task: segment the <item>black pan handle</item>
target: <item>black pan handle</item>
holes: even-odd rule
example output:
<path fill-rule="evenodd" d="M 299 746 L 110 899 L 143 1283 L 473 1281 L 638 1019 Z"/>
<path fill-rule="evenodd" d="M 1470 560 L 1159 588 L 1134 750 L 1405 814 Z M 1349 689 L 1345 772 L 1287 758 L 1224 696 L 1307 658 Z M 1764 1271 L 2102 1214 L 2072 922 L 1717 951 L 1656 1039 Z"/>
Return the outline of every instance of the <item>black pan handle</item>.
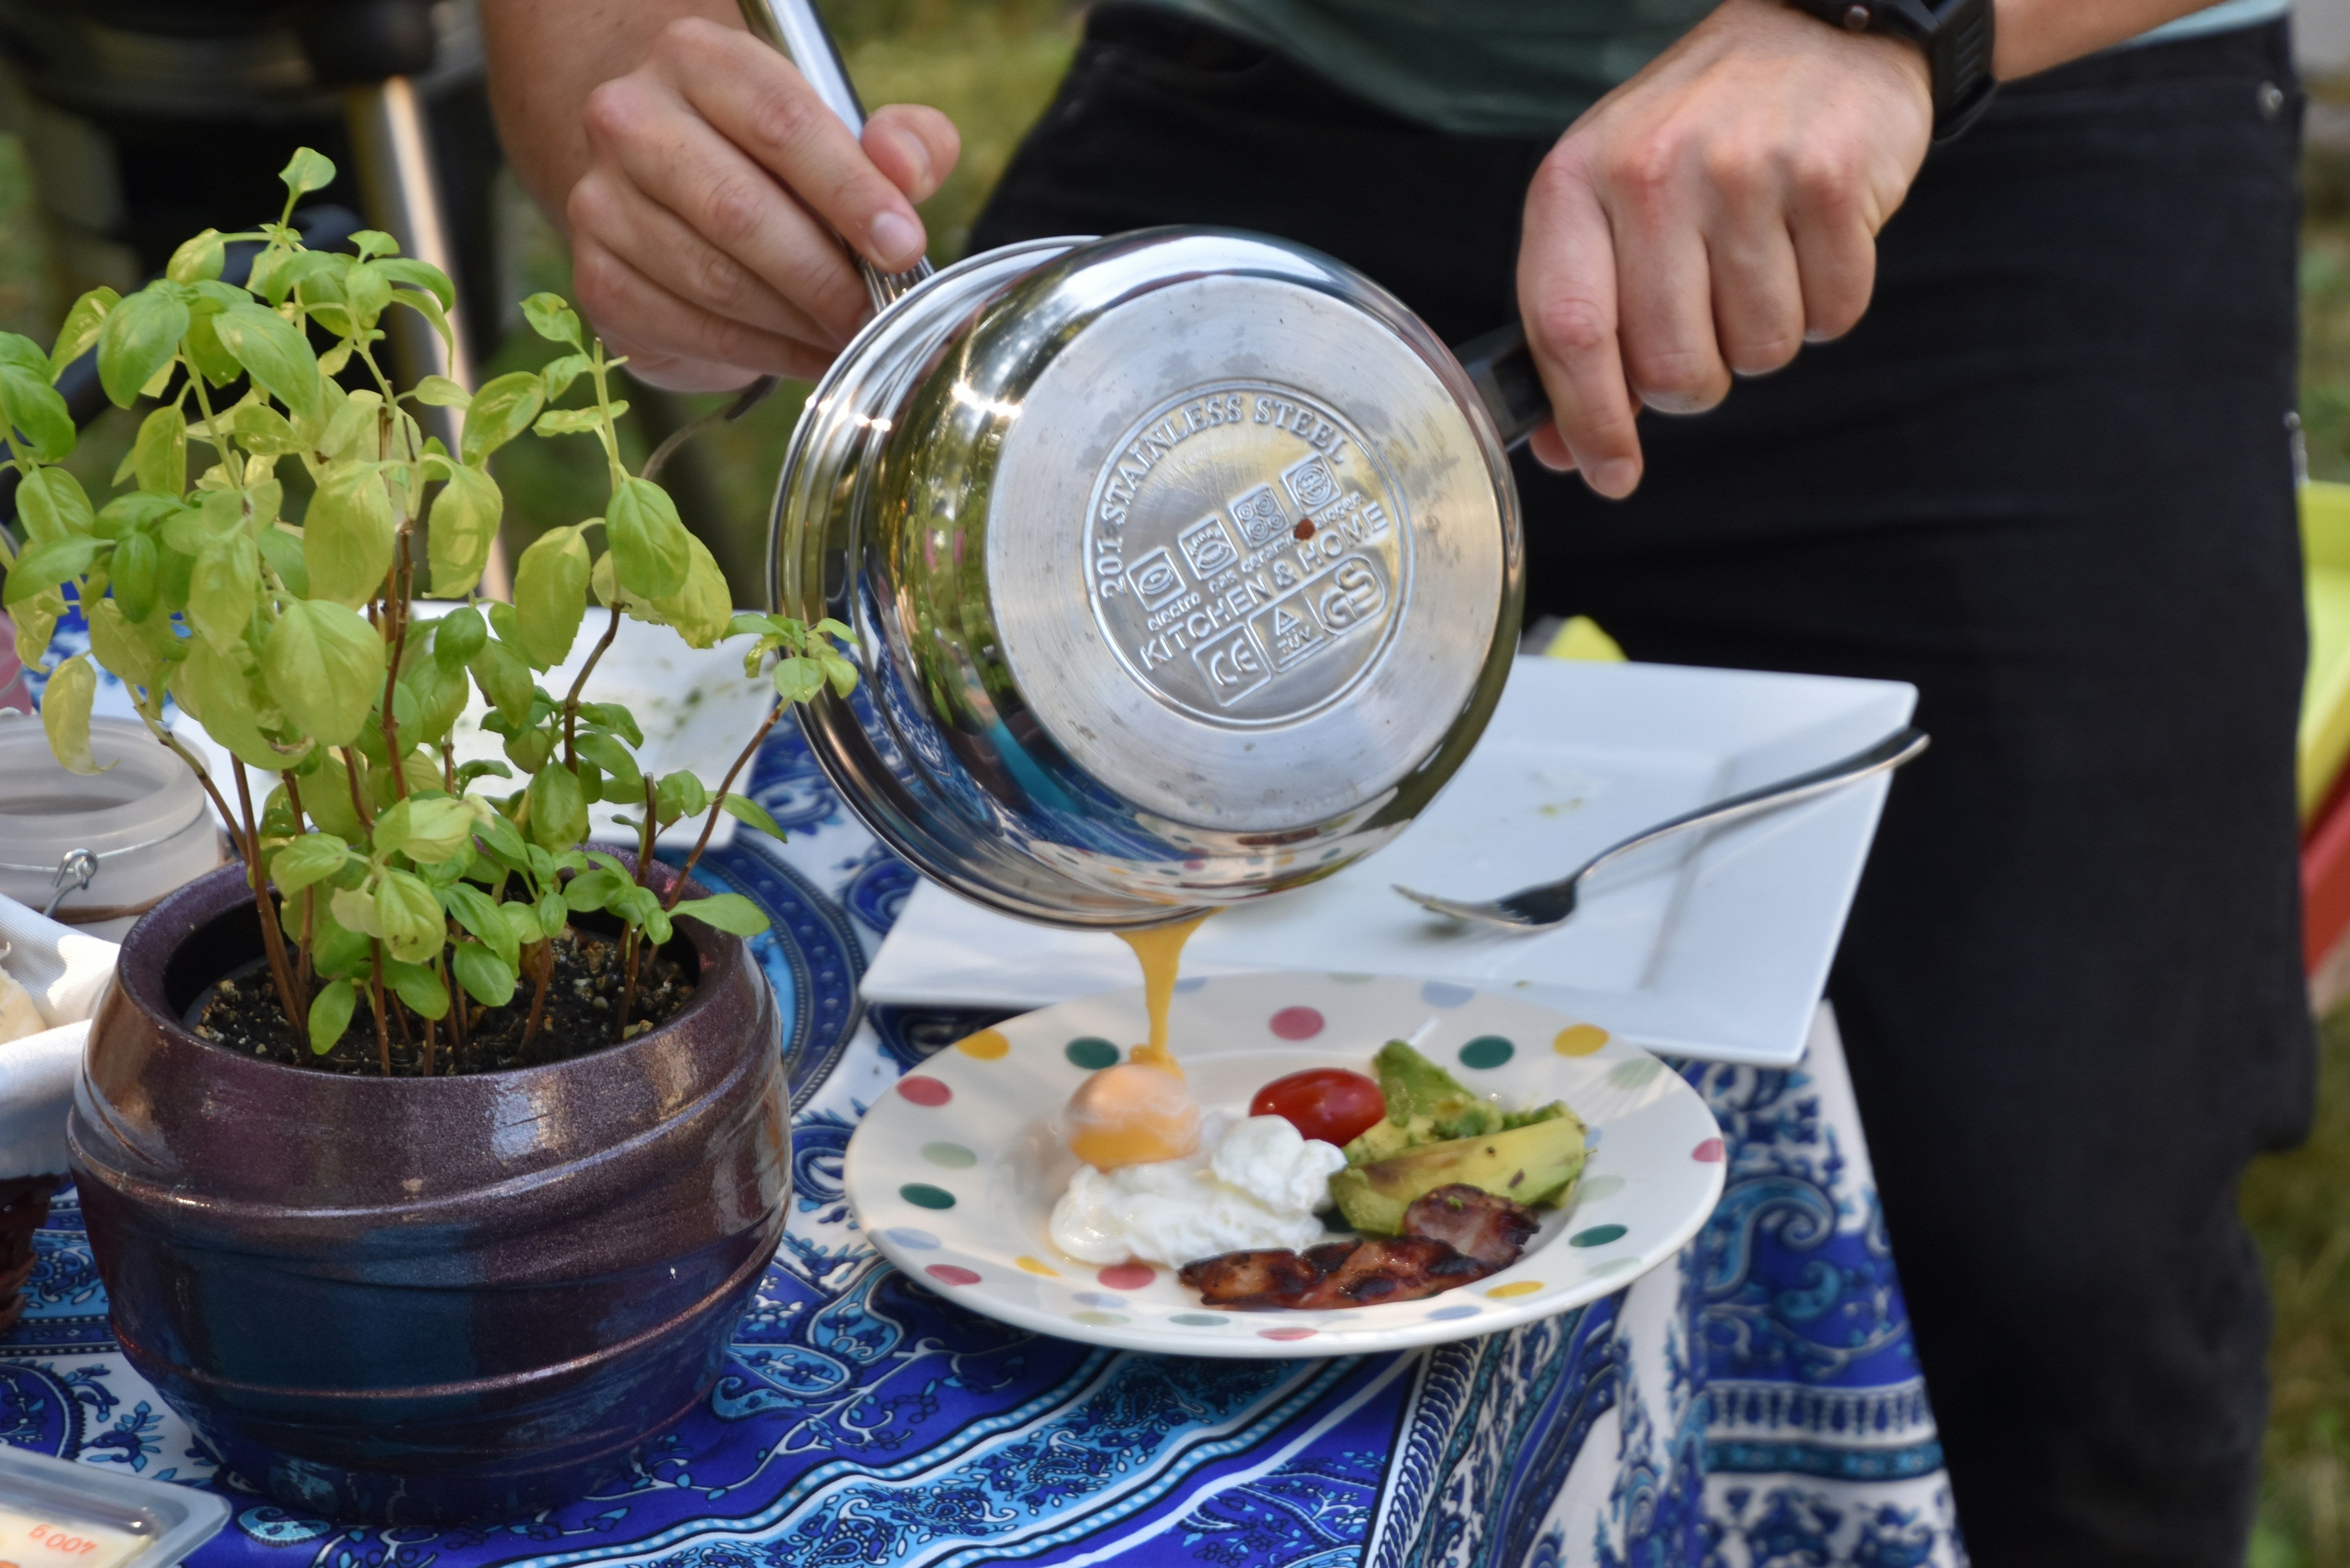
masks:
<path fill-rule="evenodd" d="M 1553 418 L 1549 400 L 1536 372 L 1523 327 L 1515 323 L 1462 344 L 1455 351 L 1499 431 L 1505 447 L 1513 450 Z"/>

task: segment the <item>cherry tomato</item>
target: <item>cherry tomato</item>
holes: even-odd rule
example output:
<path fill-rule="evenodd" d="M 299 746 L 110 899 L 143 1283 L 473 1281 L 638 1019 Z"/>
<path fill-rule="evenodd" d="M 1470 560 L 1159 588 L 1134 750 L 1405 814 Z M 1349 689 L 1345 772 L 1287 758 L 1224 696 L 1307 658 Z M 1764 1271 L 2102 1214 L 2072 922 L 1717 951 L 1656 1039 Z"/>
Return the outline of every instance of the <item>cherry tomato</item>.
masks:
<path fill-rule="evenodd" d="M 1304 1137 L 1342 1146 L 1363 1133 L 1386 1115 L 1384 1097 L 1376 1081 L 1363 1075 L 1340 1068 L 1312 1069 L 1285 1076 L 1262 1086 L 1250 1104 L 1251 1116 L 1278 1116 L 1290 1122 Z"/>

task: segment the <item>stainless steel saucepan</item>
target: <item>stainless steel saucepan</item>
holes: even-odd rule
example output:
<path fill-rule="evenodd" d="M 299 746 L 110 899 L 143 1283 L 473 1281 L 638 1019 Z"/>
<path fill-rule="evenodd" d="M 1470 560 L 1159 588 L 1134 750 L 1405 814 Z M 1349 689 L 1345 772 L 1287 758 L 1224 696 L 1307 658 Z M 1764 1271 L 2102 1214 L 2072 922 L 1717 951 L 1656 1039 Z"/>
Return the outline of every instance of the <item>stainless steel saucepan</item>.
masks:
<path fill-rule="evenodd" d="M 1031 920 L 1099 929 L 1153 925 L 1329 875 L 1394 837 L 1447 782 L 1482 732 L 1504 684 L 1519 633 L 1523 567 L 1519 513 L 1504 449 L 1548 415 L 1514 329 L 1454 354 L 1385 290 L 1334 258 L 1259 234 L 1167 227 L 1113 237 L 1044 239 L 888 278 L 864 267 L 878 311 L 813 392 L 787 449 L 771 527 L 772 591 L 784 612 L 854 627 L 864 680 L 850 700 L 820 699 L 802 719 L 815 757 L 876 835 L 929 876 L 979 902 Z M 742 0 L 751 28 L 785 51 L 855 130 L 864 116 L 836 51 L 806 0 Z"/>

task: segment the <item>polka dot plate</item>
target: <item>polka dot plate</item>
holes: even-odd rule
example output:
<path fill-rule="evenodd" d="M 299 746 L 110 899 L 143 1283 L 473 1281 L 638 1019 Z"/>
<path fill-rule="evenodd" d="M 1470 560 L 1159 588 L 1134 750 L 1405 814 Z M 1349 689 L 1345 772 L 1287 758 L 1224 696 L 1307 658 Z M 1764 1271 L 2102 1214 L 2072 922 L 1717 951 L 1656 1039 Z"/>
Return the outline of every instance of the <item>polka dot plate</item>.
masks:
<path fill-rule="evenodd" d="M 1196 1356 L 1275 1357 L 1351 1355 L 1465 1338 L 1548 1316 L 1615 1292 L 1675 1254 L 1706 1220 L 1723 1189 L 1723 1147 L 1716 1122 L 1695 1091 L 1656 1057 L 1587 1023 L 1508 996 L 1393 977 L 1259 973 L 1181 981 L 1171 1011 L 1170 1044 L 1204 1106 L 1239 1115 L 1264 1082 L 1313 1066 L 1367 1069 L 1383 1042 L 1404 1037 L 1472 1089 L 1512 1109 L 1564 1098 L 1592 1128 L 1593 1151 L 1571 1208 L 1544 1211 L 1541 1231 L 1513 1267 L 1468 1286 L 1422 1300 L 1335 1311 L 1221 1311 L 1208 1308 L 1165 1267 L 1083 1264 L 1056 1251 L 1046 1233 L 1050 1210 L 1076 1167 L 1058 1127 L 1065 1103 L 1088 1073 L 1118 1060 L 1146 1028 L 1140 988 L 1076 999 L 1006 1021 L 954 1044 L 899 1080 L 866 1115 L 846 1151 L 845 1189 L 860 1224 L 884 1254 L 914 1279 L 981 1314 L 1035 1331 L 1107 1345 Z"/>

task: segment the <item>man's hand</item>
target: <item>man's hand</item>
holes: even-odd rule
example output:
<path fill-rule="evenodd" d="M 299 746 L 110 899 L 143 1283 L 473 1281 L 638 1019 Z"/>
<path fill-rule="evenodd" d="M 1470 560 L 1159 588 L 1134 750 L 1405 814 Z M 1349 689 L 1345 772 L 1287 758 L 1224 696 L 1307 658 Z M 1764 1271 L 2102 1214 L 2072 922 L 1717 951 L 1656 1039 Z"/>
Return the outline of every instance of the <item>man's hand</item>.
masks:
<path fill-rule="evenodd" d="M 906 269 L 924 254 L 926 236 L 912 204 L 934 192 L 959 157 L 959 135 L 945 116 L 930 108 L 894 106 L 875 111 L 858 140 L 820 100 L 787 59 L 744 31 L 700 17 L 666 25 L 640 66 L 594 88 L 583 106 L 588 162 L 564 203 L 575 259 L 575 295 L 602 336 L 630 357 L 630 372 L 653 384 L 681 390 L 731 389 L 761 374 L 818 375 L 870 310 L 867 292 L 836 234 L 885 272 Z"/>
<path fill-rule="evenodd" d="M 1929 148 L 1932 121 L 1930 78 L 1923 53 L 1908 41 L 1841 32 L 1776 0 L 1731 0 L 1575 123 L 1544 161 L 1528 193 L 1518 277 L 1521 312 L 1557 422 L 1536 432 L 1531 450 L 1547 466 L 1579 469 L 1597 493 L 1620 500 L 1639 483 L 1643 462 L 1634 420 L 1640 403 L 1669 414 L 1706 410 L 1727 395 L 1732 374 L 1758 375 L 1787 365 L 1804 342 L 1834 338 L 1854 327 L 1870 300 L 1877 232 L 1900 204 Z"/>

